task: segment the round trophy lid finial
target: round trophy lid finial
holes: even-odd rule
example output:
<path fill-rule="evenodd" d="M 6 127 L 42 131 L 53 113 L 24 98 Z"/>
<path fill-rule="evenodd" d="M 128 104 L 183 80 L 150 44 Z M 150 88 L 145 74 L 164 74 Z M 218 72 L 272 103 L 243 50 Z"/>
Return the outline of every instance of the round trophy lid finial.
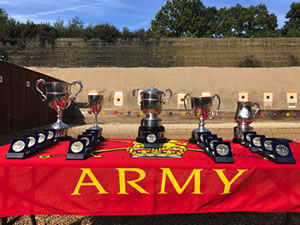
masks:
<path fill-rule="evenodd" d="M 147 89 L 142 91 L 141 94 L 148 93 L 153 94 L 157 94 L 162 95 L 165 93 L 163 91 L 159 90 L 154 87 L 154 84 L 152 84 L 152 88 Z"/>

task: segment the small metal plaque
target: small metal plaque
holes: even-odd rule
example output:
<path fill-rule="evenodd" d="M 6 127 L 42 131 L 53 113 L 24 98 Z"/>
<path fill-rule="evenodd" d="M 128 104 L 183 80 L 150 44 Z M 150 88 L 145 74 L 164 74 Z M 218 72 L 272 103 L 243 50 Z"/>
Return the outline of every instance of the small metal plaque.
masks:
<path fill-rule="evenodd" d="M 0 76 L 0 83 L 3 83 L 3 76 Z"/>
<path fill-rule="evenodd" d="M 30 81 L 26 81 L 26 87 L 30 87 Z"/>

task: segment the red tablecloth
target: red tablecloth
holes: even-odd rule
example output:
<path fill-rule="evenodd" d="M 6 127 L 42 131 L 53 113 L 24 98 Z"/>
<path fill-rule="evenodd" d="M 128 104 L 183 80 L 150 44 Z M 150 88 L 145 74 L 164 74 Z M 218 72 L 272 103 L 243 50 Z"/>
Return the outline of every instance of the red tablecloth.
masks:
<path fill-rule="evenodd" d="M 0 147 L 0 217 L 31 214 L 67 214 L 90 215 L 128 215 L 211 212 L 246 211 L 277 212 L 300 212 L 300 143 L 290 143 L 297 164 L 281 165 L 271 162 L 241 146 L 236 144 L 232 144 L 235 164 L 217 164 L 203 152 L 188 151 L 191 149 L 198 149 L 196 145 L 184 143 L 176 143 L 188 150 L 181 158 L 164 159 L 160 158 L 132 158 L 126 149 L 132 146 L 131 140 L 121 140 L 106 141 L 95 149 L 119 149 L 121 150 L 95 154 L 98 157 L 91 157 L 83 161 L 65 160 L 69 142 L 60 142 L 55 146 L 45 150 L 30 158 L 20 160 L 4 158 L 10 145 Z"/>

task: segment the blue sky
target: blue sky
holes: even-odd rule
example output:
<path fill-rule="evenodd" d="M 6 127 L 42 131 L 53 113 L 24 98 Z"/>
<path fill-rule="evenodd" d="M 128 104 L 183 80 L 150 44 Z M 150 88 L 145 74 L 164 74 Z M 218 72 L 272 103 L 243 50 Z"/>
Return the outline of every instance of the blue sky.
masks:
<path fill-rule="evenodd" d="M 66 23 L 76 16 L 78 16 L 83 22 L 84 20 L 86 26 L 90 24 L 100 24 L 107 23 L 116 26 L 120 31 L 123 27 L 127 27 L 131 30 L 137 30 L 142 28 L 147 29 L 151 26 L 151 21 L 166 2 L 166 0 L 87 0 L 46 0 L 0 0 L 0 8 L 3 8 L 7 12 L 10 17 L 14 18 L 18 21 L 25 22 L 28 20 L 32 21 L 36 23 L 55 22 L 58 18 L 63 19 Z M 283 27 L 286 14 L 290 8 L 290 4 L 298 1 L 288 0 L 223 0 L 219 1 L 207 0 L 201 0 L 205 6 L 216 6 L 217 8 L 234 6 L 238 3 L 246 7 L 250 5 L 257 5 L 261 3 L 265 4 L 270 12 L 275 14 L 277 16 L 279 27 Z"/>

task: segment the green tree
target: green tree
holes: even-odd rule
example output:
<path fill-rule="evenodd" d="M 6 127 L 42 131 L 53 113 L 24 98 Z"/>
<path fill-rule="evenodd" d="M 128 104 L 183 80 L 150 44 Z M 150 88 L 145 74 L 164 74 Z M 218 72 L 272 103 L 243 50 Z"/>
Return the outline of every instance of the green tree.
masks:
<path fill-rule="evenodd" d="M 9 21 L 7 13 L 2 9 L 0 7 L 0 29 L 1 27 L 0 32 L 0 41 L 3 42 L 7 41 L 8 37 L 8 33 L 9 33 L 8 29 L 8 25 Z"/>
<path fill-rule="evenodd" d="M 84 37 L 84 23 L 80 18 L 76 16 L 76 17 L 72 19 L 72 20 L 68 22 L 68 26 L 66 30 L 65 37 L 70 38 L 80 38 Z"/>
<path fill-rule="evenodd" d="M 272 37 L 277 36 L 277 32 L 276 30 L 278 26 L 277 22 L 277 18 L 275 14 L 269 12 L 265 4 L 260 4 L 257 6 L 250 6 L 247 10 L 249 14 L 251 16 L 249 19 L 248 26 L 246 30 L 247 37 Z"/>
<path fill-rule="evenodd" d="M 17 45 L 18 48 L 22 48 L 26 46 L 27 41 L 34 40 L 38 40 L 41 46 L 45 46 L 46 42 L 54 46 L 56 38 L 58 37 L 56 29 L 48 24 L 41 24 L 37 25 L 30 21 L 28 21 L 25 23 L 21 23 L 12 18 L 9 18 L 5 11 L 0 8 L 0 41 L 3 43 L 8 43 L 12 45 Z"/>
<path fill-rule="evenodd" d="M 121 35 L 121 39 L 124 40 L 132 40 L 134 36 L 132 32 L 126 27 L 125 26 L 122 30 Z"/>
<path fill-rule="evenodd" d="M 277 18 L 274 14 L 270 14 L 267 9 L 267 7 L 263 4 L 256 6 L 242 7 L 239 3 L 235 6 L 227 9 L 226 7 L 219 10 L 217 14 L 216 27 L 216 36 L 219 37 L 268 37 L 277 35 L 276 29 L 278 25 L 277 24 Z"/>
<path fill-rule="evenodd" d="M 103 24 L 99 25 L 95 25 L 93 28 L 94 38 L 98 38 L 106 42 L 113 42 L 117 40 L 117 39 L 121 37 L 121 34 L 119 30 L 114 26 L 107 24 Z"/>
<path fill-rule="evenodd" d="M 12 45 L 15 45 L 19 43 L 20 35 L 20 30 L 17 22 L 13 19 L 9 19 L 8 23 L 7 24 L 6 29 L 7 35 L 3 41 L 3 42 L 7 43 L 6 42 Z"/>
<path fill-rule="evenodd" d="M 133 33 L 133 36 L 139 39 L 143 40 L 147 39 L 147 34 L 145 30 L 144 29 L 140 29 L 136 31 Z"/>
<path fill-rule="evenodd" d="M 56 39 L 58 38 L 58 34 L 56 29 L 51 26 L 49 25 L 51 24 L 40 24 L 38 25 L 37 26 L 37 37 L 39 41 L 40 45 L 40 46 L 44 47 L 46 44 L 47 43 L 54 47 Z"/>
<path fill-rule="evenodd" d="M 27 21 L 27 23 L 19 23 L 17 24 L 20 36 L 21 39 L 25 41 L 35 39 L 37 35 L 37 25 L 30 21 Z"/>
<path fill-rule="evenodd" d="M 0 9 L 0 26 L 2 27 L 7 25 L 9 18 L 8 20 L 8 16 L 6 12 L 1 8 Z M 0 34 L 4 31 L 1 29 L 0 32 Z"/>
<path fill-rule="evenodd" d="M 64 25 L 64 21 L 61 19 L 59 17 L 53 25 L 53 27 L 57 30 L 58 36 L 59 37 L 66 37 L 67 29 Z"/>
<path fill-rule="evenodd" d="M 156 15 L 154 20 L 152 20 L 151 25 L 151 32 L 157 33 L 161 36 L 166 37 L 179 37 L 187 35 L 185 34 L 194 35 L 198 37 L 203 37 L 210 36 L 213 32 L 210 30 L 215 19 L 217 10 L 213 7 L 214 8 L 206 8 L 200 0 L 167 0 L 167 2 Z"/>
<path fill-rule="evenodd" d="M 85 41 L 87 40 L 91 40 L 89 39 L 95 38 L 95 34 L 93 28 L 92 24 L 91 26 L 90 24 L 88 27 L 84 29 L 83 36 L 83 37 Z"/>
<path fill-rule="evenodd" d="M 286 21 L 284 26 L 281 31 L 282 36 L 293 37 L 300 37 L 300 2 L 295 2 L 290 5 L 290 9 L 286 15 L 286 19 L 287 17 L 288 21 Z"/>
<path fill-rule="evenodd" d="M 80 21 L 80 18 L 76 16 L 77 17 L 72 18 L 72 20 L 68 22 L 68 27 L 71 28 L 76 28 L 83 29 L 84 25 L 84 23 L 81 19 Z"/>

